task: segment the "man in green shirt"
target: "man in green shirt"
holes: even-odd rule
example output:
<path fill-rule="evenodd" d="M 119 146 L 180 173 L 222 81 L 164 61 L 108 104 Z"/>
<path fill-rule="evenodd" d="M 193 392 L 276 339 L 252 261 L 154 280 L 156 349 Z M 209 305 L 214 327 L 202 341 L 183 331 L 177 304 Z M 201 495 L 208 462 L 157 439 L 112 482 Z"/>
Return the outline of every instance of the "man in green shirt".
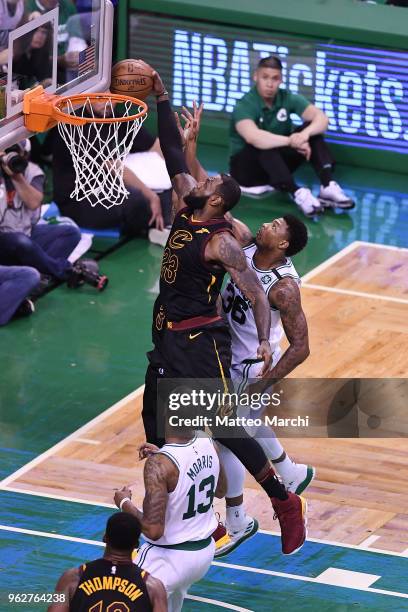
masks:
<path fill-rule="evenodd" d="M 312 216 L 323 211 L 325 207 L 353 208 L 354 204 L 332 177 L 334 160 L 323 137 L 329 122 L 328 117 L 319 109 L 302 96 L 280 88 L 282 81 L 282 65 L 279 57 L 271 56 L 260 60 L 254 76 L 255 86 L 237 102 L 232 116 L 230 128 L 230 172 L 240 185 L 249 187 L 258 185 L 269 184 L 278 190 L 288 192 L 305 215 Z M 308 188 L 297 186 L 292 174 L 305 160 L 310 161 L 321 182 L 319 198 L 316 198 Z M 305 123 L 299 128 L 295 130 L 291 120 L 292 113 L 301 117 Z"/>

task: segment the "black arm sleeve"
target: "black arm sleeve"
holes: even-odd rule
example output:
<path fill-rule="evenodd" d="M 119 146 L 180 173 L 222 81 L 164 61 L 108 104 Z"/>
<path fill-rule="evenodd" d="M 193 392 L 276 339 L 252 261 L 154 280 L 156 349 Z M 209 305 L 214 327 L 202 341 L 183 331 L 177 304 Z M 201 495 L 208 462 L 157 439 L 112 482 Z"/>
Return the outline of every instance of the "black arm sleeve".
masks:
<path fill-rule="evenodd" d="M 153 146 L 155 142 L 156 138 L 143 126 L 142 126 L 137 134 L 129 153 L 142 152 L 149 151 Z"/>
<path fill-rule="evenodd" d="M 161 148 L 165 161 L 168 173 L 171 179 L 178 174 L 189 173 L 182 148 L 182 143 L 175 119 L 169 101 L 165 100 L 157 103 L 158 126 L 158 132 Z"/>

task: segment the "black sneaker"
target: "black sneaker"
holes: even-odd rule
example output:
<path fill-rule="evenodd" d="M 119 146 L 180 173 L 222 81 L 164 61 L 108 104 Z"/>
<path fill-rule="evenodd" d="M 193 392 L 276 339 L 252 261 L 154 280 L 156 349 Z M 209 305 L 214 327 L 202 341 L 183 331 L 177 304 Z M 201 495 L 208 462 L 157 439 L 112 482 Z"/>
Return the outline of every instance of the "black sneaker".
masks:
<path fill-rule="evenodd" d="M 20 318 L 29 316 L 35 312 L 35 307 L 33 301 L 27 298 L 25 298 L 21 303 L 17 309 L 14 314 L 14 318 Z"/>

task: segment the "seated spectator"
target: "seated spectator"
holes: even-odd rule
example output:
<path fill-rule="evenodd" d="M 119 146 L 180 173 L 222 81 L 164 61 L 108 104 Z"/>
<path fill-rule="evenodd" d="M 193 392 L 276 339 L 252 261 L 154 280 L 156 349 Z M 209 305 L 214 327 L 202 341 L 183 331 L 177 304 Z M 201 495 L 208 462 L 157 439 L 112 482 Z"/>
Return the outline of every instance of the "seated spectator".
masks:
<path fill-rule="evenodd" d="M 34 304 L 27 296 L 40 284 L 40 275 L 38 271 L 31 267 L 5 266 L 0 266 L 0 326 L 7 324 L 11 318 L 15 317 L 28 316 L 34 312 Z"/>
<path fill-rule="evenodd" d="M 6 65 L 8 61 L 8 43 L 9 33 L 24 23 L 25 19 L 24 8 L 25 10 L 24 0 L 0 0 L 0 66 Z"/>
<path fill-rule="evenodd" d="M 25 89 L 41 84 L 45 88 L 51 84 L 52 80 L 52 62 L 51 51 L 52 45 L 51 32 L 48 24 L 44 24 L 23 37 L 26 41 L 26 45 L 21 54 L 13 60 L 13 70 L 17 73 L 22 76 L 19 83 L 20 88 Z"/>
<path fill-rule="evenodd" d="M 71 156 L 56 127 L 49 133 L 45 147 L 45 153 L 49 148 L 52 153 L 52 160 L 54 199 L 63 215 L 71 217 L 79 226 L 96 229 L 119 228 L 122 234 L 131 236 L 146 235 L 150 226 L 154 225 L 156 229 L 162 232 L 165 226 L 170 223 L 171 205 L 171 191 L 169 190 L 159 195 L 144 184 L 129 168 L 125 168 L 124 175 L 124 181 L 129 194 L 126 200 L 121 204 L 108 209 L 100 205 L 93 206 L 87 201 L 78 202 L 69 197 L 75 186 L 75 172 Z M 159 141 L 142 126 L 136 137 L 130 152 L 153 151 L 160 152 Z M 105 123 L 107 131 L 110 127 Z M 96 115 L 97 108 L 93 107 Z"/>
<path fill-rule="evenodd" d="M 26 0 L 26 4 L 30 19 L 43 14 L 57 7 L 59 8 L 58 29 L 58 64 L 57 79 L 58 85 L 64 85 L 70 78 L 70 72 L 78 70 L 78 53 L 72 53 L 67 51 L 69 35 L 67 29 L 67 23 L 70 17 L 76 14 L 76 9 L 74 3 L 70 0 Z"/>
<path fill-rule="evenodd" d="M 323 112 L 302 96 L 280 88 L 282 81 L 282 65 L 279 57 L 271 56 L 260 60 L 254 76 L 255 85 L 237 102 L 232 116 L 230 131 L 231 145 L 230 174 L 243 186 L 249 187 L 268 184 L 281 191 L 288 192 L 305 215 L 310 216 L 322 211 L 324 206 L 330 207 L 351 208 L 355 205 L 333 179 L 334 160 L 324 139 L 323 134 L 328 126 L 328 118 Z M 319 200 L 314 196 L 308 188 L 300 187 L 293 178 L 293 173 L 305 160 L 310 161 L 321 182 Z M 300 116 L 305 123 L 299 128 L 295 130 L 290 117 L 292 113 Z"/>
<path fill-rule="evenodd" d="M 68 258 L 81 239 L 81 233 L 78 227 L 68 224 L 49 225 L 39 223 L 43 192 L 44 173 L 39 166 L 28 161 L 29 141 L 26 140 L 0 153 L 1 170 L 0 177 L 0 264 L 12 266 L 31 266 L 43 274 L 62 280 L 80 280 L 95 284 L 93 276 L 88 282 L 83 270 L 87 260 L 78 261 L 73 265 Z"/>

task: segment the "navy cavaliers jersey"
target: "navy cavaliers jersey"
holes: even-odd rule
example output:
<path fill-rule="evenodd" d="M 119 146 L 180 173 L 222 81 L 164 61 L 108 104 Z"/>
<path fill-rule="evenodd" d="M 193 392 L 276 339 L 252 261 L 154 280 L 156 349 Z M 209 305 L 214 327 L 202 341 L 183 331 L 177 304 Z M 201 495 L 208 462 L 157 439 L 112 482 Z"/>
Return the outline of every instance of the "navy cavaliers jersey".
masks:
<path fill-rule="evenodd" d="M 147 573 L 133 563 L 125 564 L 116 564 L 106 559 L 102 558 L 80 566 L 80 581 L 70 604 L 70 612 L 90 612 L 109 609 L 122 610 L 129 612 L 149 612 L 153 610 L 148 594 L 145 579 Z"/>
<path fill-rule="evenodd" d="M 223 269 L 218 269 L 204 261 L 204 252 L 209 239 L 217 233 L 231 230 L 232 225 L 223 218 L 208 220 L 204 222 L 194 219 L 193 212 L 187 207 L 178 212 L 174 220 L 164 251 L 160 276 L 160 293 L 156 301 L 154 312 L 154 319 L 164 319 L 168 322 L 177 322 L 195 317 L 213 317 L 217 315 L 216 303 L 222 284 L 225 273 Z"/>

